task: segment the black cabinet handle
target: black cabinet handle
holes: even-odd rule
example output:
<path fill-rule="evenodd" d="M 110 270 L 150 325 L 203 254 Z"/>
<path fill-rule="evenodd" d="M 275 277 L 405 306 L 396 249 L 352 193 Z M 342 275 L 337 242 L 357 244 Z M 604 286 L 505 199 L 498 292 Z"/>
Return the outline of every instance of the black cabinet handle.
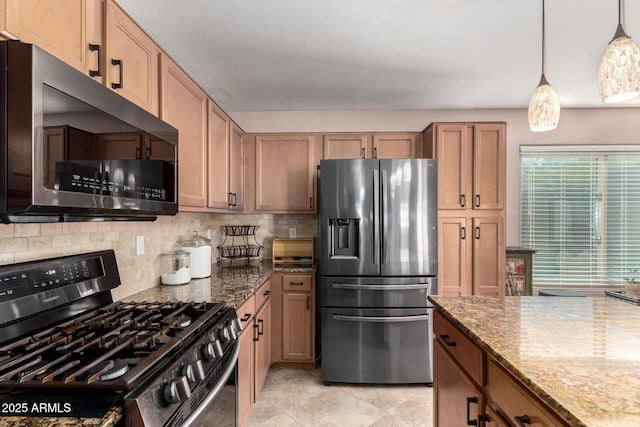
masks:
<path fill-rule="evenodd" d="M 452 347 L 456 347 L 457 345 L 458 344 L 454 341 L 451 341 L 449 336 L 447 335 L 440 335 L 440 337 L 444 343 L 448 346 Z"/>
<path fill-rule="evenodd" d="M 373 152 L 373 158 L 377 158 L 377 147 L 374 147 Z"/>
<path fill-rule="evenodd" d="M 465 227 L 461 227 L 461 240 L 465 240 L 466 238 L 466 229 Z"/>
<path fill-rule="evenodd" d="M 366 147 L 362 147 L 361 149 L 361 153 L 362 153 L 361 157 L 364 159 L 366 155 L 365 148 Z"/>
<path fill-rule="evenodd" d="M 477 194 L 475 196 L 475 207 L 480 207 L 480 196 L 481 195 Z"/>
<path fill-rule="evenodd" d="M 263 335 L 264 333 L 264 321 L 263 319 L 259 319 L 258 321 L 259 327 L 258 335 Z"/>
<path fill-rule="evenodd" d="M 271 291 L 268 290 L 263 292 L 263 296 L 267 296 L 271 294 Z"/>
<path fill-rule="evenodd" d="M 480 239 L 480 227 L 478 226 L 476 227 L 475 228 L 475 237 L 476 239 Z"/>
<path fill-rule="evenodd" d="M 478 398 L 476 397 L 467 397 L 467 403 L 466 407 L 467 411 L 467 425 L 473 426 L 477 426 L 479 424 L 478 423 L 477 419 L 471 420 L 470 417 L 470 406 L 472 403 L 477 404 L 478 402 Z"/>
<path fill-rule="evenodd" d="M 233 195 L 233 193 L 229 192 L 228 195 L 228 206 L 230 209 L 233 205 L 232 199 Z"/>
<path fill-rule="evenodd" d="M 298 282 L 290 282 L 290 285 L 300 286 L 304 284 L 304 282 L 302 281 Z"/>
<path fill-rule="evenodd" d="M 151 148 L 149 147 L 145 147 L 145 157 L 146 155 L 145 159 L 151 159 Z"/>
<path fill-rule="evenodd" d="M 141 158 L 141 149 L 140 147 L 136 147 L 136 148 L 135 152 L 136 150 L 135 158 L 138 160 L 142 159 Z"/>
<path fill-rule="evenodd" d="M 253 341 L 255 342 L 259 341 L 259 327 L 258 325 L 254 323 L 253 328 L 253 333 L 254 331 L 253 337 Z"/>
<path fill-rule="evenodd" d="M 464 208 L 466 203 L 465 199 L 465 195 L 463 194 L 461 194 L 460 197 L 460 204 L 462 208 Z"/>
<path fill-rule="evenodd" d="M 242 322 L 246 322 L 247 321 L 251 318 L 251 314 L 249 313 L 245 313 L 245 315 L 240 319 Z"/>
<path fill-rule="evenodd" d="M 97 51 L 98 61 L 98 69 L 96 70 L 89 70 L 89 74 L 91 78 L 92 77 L 102 76 L 102 69 L 101 71 L 102 63 L 102 50 L 101 45 L 95 44 L 89 44 L 88 46 L 90 51 Z"/>
<path fill-rule="evenodd" d="M 310 296 L 305 297 L 307 298 L 307 310 L 310 310 Z"/>
<path fill-rule="evenodd" d="M 237 205 L 237 193 L 232 193 L 233 195 L 233 206 L 236 207 Z"/>
<path fill-rule="evenodd" d="M 114 66 L 118 66 L 119 68 L 119 82 L 117 83 L 111 83 L 112 88 L 115 89 L 123 88 L 123 61 L 118 59 L 112 59 L 110 63 Z"/>
<path fill-rule="evenodd" d="M 529 424 L 531 423 L 530 419 L 527 415 L 524 415 L 520 416 L 514 416 L 514 420 L 517 426 L 520 427 L 524 427 Z"/>
<path fill-rule="evenodd" d="M 310 197 L 309 199 L 310 201 L 310 205 L 309 203 L 310 209 L 313 209 L 313 197 Z"/>

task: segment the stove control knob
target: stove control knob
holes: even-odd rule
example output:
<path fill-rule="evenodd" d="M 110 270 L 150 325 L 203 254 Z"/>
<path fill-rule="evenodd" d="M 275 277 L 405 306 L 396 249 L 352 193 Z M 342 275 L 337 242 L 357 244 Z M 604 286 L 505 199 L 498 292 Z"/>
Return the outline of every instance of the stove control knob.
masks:
<path fill-rule="evenodd" d="M 241 332 L 243 329 L 242 322 L 236 316 L 232 321 L 232 325 L 234 328 L 236 332 Z"/>
<path fill-rule="evenodd" d="M 188 381 L 185 376 L 180 376 L 170 381 L 165 387 L 164 392 L 164 396 L 168 403 L 178 403 L 186 400 L 190 398 L 191 394 Z"/>
<path fill-rule="evenodd" d="M 216 340 L 207 342 L 203 347 L 202 351 L 204 358 L 209 361 L 213 360 L 223 355 L 223 350 L 221 344 L 219 340 Z"/>
<path fill-rule="evenodd" d="M 201 360 L 197 360 L 194 362 L 188 363 L 183 370 L 183 375 L 187 377 L 188 381 L 193 384 L 195 384 L 205 379 L 205 374 L 203 365 Z"/>
<path fill-rule="evenodd" d="M 227 328 L 232 341 L 238 340 L 237 339 L 237 332 L 234 324 L 232 323 L 225 328 L 226 330 Z"/>
<path fill-rule="evenodd" d="M 219 336 L 221 340 L 225 343 L 227 343 L 231 341 L 231 335 L 228 327 L 223 327 L 220 331 Z"/>

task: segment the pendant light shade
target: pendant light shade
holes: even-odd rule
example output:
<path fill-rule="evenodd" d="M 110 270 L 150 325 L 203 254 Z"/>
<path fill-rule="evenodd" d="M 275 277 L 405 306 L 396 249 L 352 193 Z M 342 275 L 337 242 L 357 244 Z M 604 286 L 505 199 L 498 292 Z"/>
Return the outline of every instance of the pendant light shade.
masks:
<path fill-rule="evenodd" d="M 529 102 L 528 115 L 528 120 L 531 131 L 538 132 L 551 130 L 556 128 L 559 122 L 560 110 L 560 105 L 558 96 L 556 92 L 546 79 L 544 72 L 545 72 L 545 13 L 544 0 L 542 0 L 542 72 L 540 81 L 533 93 Z"/>
<path fill-rule="evenodd" d="M 547 81 L 543 73 L 540 82 L 534 91 L 531 97 L 528 110 L 528 120 L 531 131 L 536 132 L 548 131 L 556 128 L 559 121 L 560 111 L 560 104 L 558 96 L 555 90 Z"/>
<path fill-rule="evenodd" d="M 621 0 L 618 0 L 618 23 L 616 31 L 613 38 L 606 48 L 600 63 L 598 71 L 598 81 L 599 89 L 602 100 L 606 103 L 613 103 L 625 101 L 632 99 L 640 94 L 640 51 L 637 46 L 625 32 L 621 24 Z"/>

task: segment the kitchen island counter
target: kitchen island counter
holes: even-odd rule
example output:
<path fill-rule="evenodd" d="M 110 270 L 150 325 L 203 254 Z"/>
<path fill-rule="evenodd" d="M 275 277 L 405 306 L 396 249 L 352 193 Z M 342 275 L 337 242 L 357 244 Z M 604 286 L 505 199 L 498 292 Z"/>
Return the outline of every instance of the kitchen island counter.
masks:
<path fill-rule="evenodd" d="M 586 298 L 536 297 L 483 297 L 479 296 L 457 297 L 432 296 L 428 297 L 440 312 L 491 357 L 571 426 L 640 426 L 640 311 L 640 307 L 620 301 L 602 297 Z"/>

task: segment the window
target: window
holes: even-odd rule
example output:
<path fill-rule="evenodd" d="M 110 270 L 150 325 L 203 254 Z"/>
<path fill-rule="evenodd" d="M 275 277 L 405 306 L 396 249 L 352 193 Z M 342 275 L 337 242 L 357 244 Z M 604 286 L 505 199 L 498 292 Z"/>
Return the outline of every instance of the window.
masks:
<path fill-rule="evenodd" d="M 520 150 L 521 170 L 521 245 L 536 249 L 533 273 L 535 286 L 560 286 L 595 287 L 621 284 L 624 277 L 629 277 L 631 269 L 640 268 L 640 146 L 522 146 Z"/>

